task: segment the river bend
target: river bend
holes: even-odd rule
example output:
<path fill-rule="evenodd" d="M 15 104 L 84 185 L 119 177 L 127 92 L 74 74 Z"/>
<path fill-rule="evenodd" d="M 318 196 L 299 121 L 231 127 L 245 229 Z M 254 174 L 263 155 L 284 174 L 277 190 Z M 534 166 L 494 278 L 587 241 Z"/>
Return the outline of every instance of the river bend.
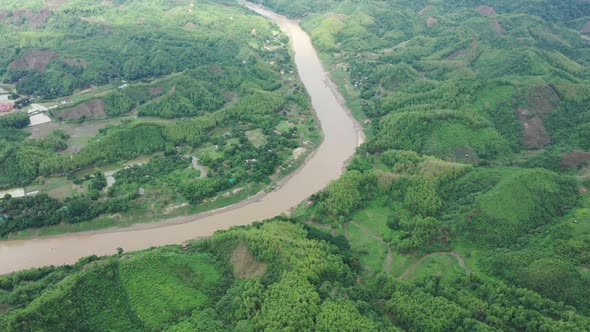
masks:
<path fill-rule="evenodd" d="M 252 4 L 242 2 L 243 5 L 276 22 L 290 38 L 299 75 L 311 98 L 313 107 L 321 124 L 324 140 L 309 160 L 295 173 L 280 184 L 275 191 L 224 209 L 192 216 L 186 216 L 154 223 L 140 224 L 126 228 L 114 228 L 91 232 L 66 234 L 57 236 L 23 240 L 0 241 L 0 275 L 24 269 L 50 265 L 60 265 L 74 263 L 81 257 L 92 255 L 108 255 L 116 253 L 118 247 L 128 251 L 142 250 L 154 246 L 177 244 L 190 239 L 211 236 L 215 231 L 274 217 L 291 209 L 341 175 L 345 163 L 353 154 L 355 149 L 362 139 L 362 134 L 342 103 L 342 98 L 334 88 L 317 55 L 308 36 L 296 22 Z"/>

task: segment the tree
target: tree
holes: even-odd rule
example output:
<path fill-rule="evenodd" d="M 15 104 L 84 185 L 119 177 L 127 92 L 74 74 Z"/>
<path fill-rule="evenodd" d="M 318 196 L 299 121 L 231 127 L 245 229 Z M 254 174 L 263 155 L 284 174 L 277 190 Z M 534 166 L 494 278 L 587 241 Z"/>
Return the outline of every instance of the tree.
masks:
<path fill-rule="evenodd" d="M 320 307 L 320 311 L 317 316 L 316 319 L 315 331 L 322 332 L 349 332 L 372 331 L 378 331 L 378 326 L 377 324 L 361 314 L 351 301 L 342 299 L 327 299 Z"/>

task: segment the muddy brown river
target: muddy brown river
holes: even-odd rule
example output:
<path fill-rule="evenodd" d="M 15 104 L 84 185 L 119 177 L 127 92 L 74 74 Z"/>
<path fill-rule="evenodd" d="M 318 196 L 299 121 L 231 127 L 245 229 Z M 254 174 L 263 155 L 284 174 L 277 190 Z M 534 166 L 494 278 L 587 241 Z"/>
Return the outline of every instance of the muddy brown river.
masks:
<path fill-rule="evenodd" d="M 248 3 L 242 3 L 247 7 L 276 22 L 291 39 L 299 75 L 311 97 L 313 107 L 321 124 L 324 137 L 323 142 L 312 157 L 294 174 L 280 183 L 275 191 L 224 209 L 188 217 L 182 217 L 149 224 L 139 224 L 126 228 L 115 228 L 92 232 L 67 234 L 51 237 L 0 242 L 0 275 L 24 269 L 49 265 L 62 265 L 76 262 L 81 257 L 92 255 L 107 255 L 116 253 L 118 246 L 129 252 L 156 246 L 178 244 L 186 240 L 210 236 L 216 231 L 265 219 L 287 212 L 314 193 L 322 189 L 331 181 L 339 177 L 347 160 L 353 155 L 355 149 L 362 139 L 362 132 L 348 114 L 346 108 L 341 104 L 342 98 L 334 88 L 321 64 L 308 36 L 296 22 Z"/>

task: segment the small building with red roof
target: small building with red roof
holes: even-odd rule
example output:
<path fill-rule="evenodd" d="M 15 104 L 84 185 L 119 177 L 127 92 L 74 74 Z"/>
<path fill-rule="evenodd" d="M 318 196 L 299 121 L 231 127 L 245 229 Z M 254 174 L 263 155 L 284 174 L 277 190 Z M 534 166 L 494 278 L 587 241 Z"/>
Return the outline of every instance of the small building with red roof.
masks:
<path fill-rule="evenodd" d="M 4 102 L 0 102 L 0 112 L 4 112 L 3 113 L 12 111 L 14 107 L 14 102 L 12 101 L 6 101 Z"/>

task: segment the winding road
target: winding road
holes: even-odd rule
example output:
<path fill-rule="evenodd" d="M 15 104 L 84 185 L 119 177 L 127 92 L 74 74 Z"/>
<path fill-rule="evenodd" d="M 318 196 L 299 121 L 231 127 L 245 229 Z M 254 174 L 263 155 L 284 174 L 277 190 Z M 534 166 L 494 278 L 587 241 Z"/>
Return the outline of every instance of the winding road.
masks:
<path fill-rule="evenodd" d="M 340 176 L 347 161 L 354 153 L 355 149 L 362 141 L 362 130 L 356 124 L 343 104 L 342 98 L 334 87 L 322 65 L 312 45 L 309 37 L 300 27 L 298 23 L 249 3 L 240 2 L 245 6 L 277 23 L 290 38 L 294 52 L 299 75 L 309 94 L 315 111 L 321 124 L 324 138 L 322 143 L 315 152 L 297 172 L 282 181 L 273 192 L 259 195 L 253 199 L 223 209 L 188 217 L 182 217 L 149 224 L 140 224 L 127 228 L 106 229 L 94 232 L 67 234 L 58 236 L 26 240 L 6 241 L 0 242 L 0 275 L 24 269 L 49 265 L 62 265 L 76 262 L 81 257 L 92 255 L 107 255 L 116 253 L 116 248 L 120 247 L 127 251 L 141 250 L 155 246 L 178 244 L 186 240 L 211 236 L 215 231 L 270 218 L 286 212 Z"/>

